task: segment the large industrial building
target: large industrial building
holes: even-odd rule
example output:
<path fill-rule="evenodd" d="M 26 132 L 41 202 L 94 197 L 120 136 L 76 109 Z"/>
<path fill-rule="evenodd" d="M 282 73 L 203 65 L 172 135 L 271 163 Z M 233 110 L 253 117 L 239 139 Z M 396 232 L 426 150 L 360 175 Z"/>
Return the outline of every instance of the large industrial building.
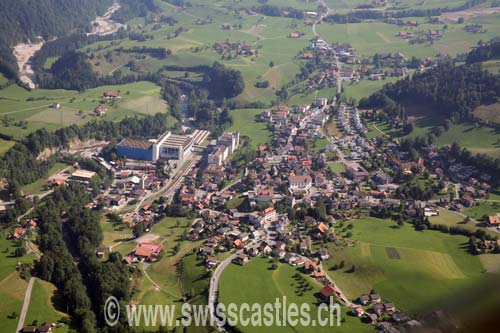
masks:
<path fill-rule="evenodd" d="M 138 160 L 151 161 L 155 162 L 159 160 L 182 161 L 189 157 L 192 151 L 193 145 L 201 143 L 207 136 L 209 132 L 203 131 L 196 131 L 191 135 L 177 135 L 168 131 L 163 134 L 157 139 L 152 139 L 147 141 L 143 140 L 134 140 L 126 138 L 121 141 L 117 146 L 118 155 L 129 159 Z"/>

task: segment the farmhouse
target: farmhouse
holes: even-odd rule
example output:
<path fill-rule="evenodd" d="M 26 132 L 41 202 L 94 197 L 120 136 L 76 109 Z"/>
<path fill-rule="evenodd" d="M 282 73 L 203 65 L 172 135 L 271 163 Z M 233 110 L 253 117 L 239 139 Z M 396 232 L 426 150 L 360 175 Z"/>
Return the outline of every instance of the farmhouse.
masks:
<path fill-rule="evenodd" d="M 488 216 L 488 225 L 494 227 L 496 227 L 500 226 L 500 217 L 498 215 Z"/>

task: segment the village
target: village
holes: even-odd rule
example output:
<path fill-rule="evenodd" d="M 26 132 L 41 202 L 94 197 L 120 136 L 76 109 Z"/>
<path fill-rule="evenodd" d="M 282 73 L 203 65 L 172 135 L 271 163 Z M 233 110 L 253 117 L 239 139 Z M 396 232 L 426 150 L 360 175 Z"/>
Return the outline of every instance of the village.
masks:
<path fill-rule="evenodd" d="M 384 331 L 397 332 L 403 327 L 419 327 L 421 323 L 375 292 L 351 301 L 331 278 L 322 263 L 331 257 L 326 244 L 332 243 L 342 247 L 350 242 L 348 234 L 339 235 L 337 229 L 339 221 L 345 222 L 363 216 L 398 215 L 398 223 L 411 220 L 427 228 L 428 218 L 439 215 L 442 210 L 464 215 L 460 212 L 477 204 L 477 200 L 485 199 L 491 189 L 488 183 L 492 175 L 480 174 L 476 168 L 455 161 L 451 156 L 451 146 L 433 147 L 427 151 L 427 155 L 415 159 L 393 139 L 366 136 L 373 114 L 372 110 L 362 110 L 334 96 L 330 99 L 317 97 L 312 103 L 292 106 L 282 105 L 261 111 L 260 120 L 272 129 L 272 143 L 258 146 L 256 158 L 241 169 L 235 167 L 233 159 L 242 143 L 239 132 L 226 132 L 211 140 L 209 131 L 195 129 L 177 134 L 169 131 L 148 140 L 124 138 L 116 145 L 116 156 L 112 160 L 100 149 L 83 152 L 114 175 L 111 186 L 85 205 L 88 209 L 101 208 L 115 215 L 141 240 L 166 214 L 194 217 L 186 236 L 188 242 L 203 242 L 196 252 L 203 258 L 206 269 L 213 272 L 209 290 L 209 304 L 217 302 L 219 277 L 229 264 L 244 265 L 256 257 L 262 256 L 291 265 L 320 283 L 319 301 L 334 297 L 350 308 L 352 314 Z M 365 75 L 371 80 L 379 80 L 386 76 L 404 76 L 407 72 L 402 54 L 380 55 L 377 60 L 397 63 L 394 74 L 367 70 L 366 66 L 358 71 L 343 65 L 359 65 L 362 61 L 348 44 L 329 45 L 320 39 L 314 39 L 309 52 L 303 54 L 303 59 L 308 60 L 317 55 L 325 58 L 328 65 L 307 83 L 310 90 L 339 86 L 343 82 L 356 82 Z M 49 177 L 46 185 L 48 189 L 74 182 L 83 183 L 91 192 L 96 172 L 74 164 Z M 164 244 L 146 238 L 122 259 L 127 265 L 162 261 Z M 415 179 L 433 182 L 432 191 L 425 200 L 405 195 L 407 184 Z M 36 218 L 30 218 L 14 229 L 11 238 L 25 239 L 38 228 Z M 478 228 L 500 233 L 500 218 L 498 214 L 485 217 L 483 222 L 471 220 Z M 480 253 L 497 253 L 500 243 L 497 239 L 481 239 L 472 245 Z M 251 52 L 250 45 L 226 42 L 214 45 L 216 52 Z M 105 92 L 93 114 L 100 116 L 106 112 L 106 105 L 120 98 L 119 92 Z M 112 249 L 101 246 L 96 249 L 96 257 L 104 258 Z M 339 135 L 330 135 L 326 124 L 337 128 Z"/>

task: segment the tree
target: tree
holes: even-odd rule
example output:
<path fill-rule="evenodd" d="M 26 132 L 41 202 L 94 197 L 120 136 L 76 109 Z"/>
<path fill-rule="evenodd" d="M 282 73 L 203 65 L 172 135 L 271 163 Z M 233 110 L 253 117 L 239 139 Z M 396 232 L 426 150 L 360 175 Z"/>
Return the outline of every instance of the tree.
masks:
<path fill-rule="evenodd" d="M 134 227 L 133 229 L 133 233 L 136 238 L 137 238 L 143 235 L 145 231 L 144 223 L 137 223 Z"/>

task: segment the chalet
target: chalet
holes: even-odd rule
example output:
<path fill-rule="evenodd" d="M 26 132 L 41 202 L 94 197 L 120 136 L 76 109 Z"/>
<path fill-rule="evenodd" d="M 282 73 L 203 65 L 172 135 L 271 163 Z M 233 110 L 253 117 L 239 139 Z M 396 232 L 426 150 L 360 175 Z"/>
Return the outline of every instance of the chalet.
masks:
<path fill-rule="evenodd" d="M 329 253 L 327 248 L 322 248 L 318 250 L 316 254 L 319 259 L 322 260 L 328 260 L 330 257 Z"/>

